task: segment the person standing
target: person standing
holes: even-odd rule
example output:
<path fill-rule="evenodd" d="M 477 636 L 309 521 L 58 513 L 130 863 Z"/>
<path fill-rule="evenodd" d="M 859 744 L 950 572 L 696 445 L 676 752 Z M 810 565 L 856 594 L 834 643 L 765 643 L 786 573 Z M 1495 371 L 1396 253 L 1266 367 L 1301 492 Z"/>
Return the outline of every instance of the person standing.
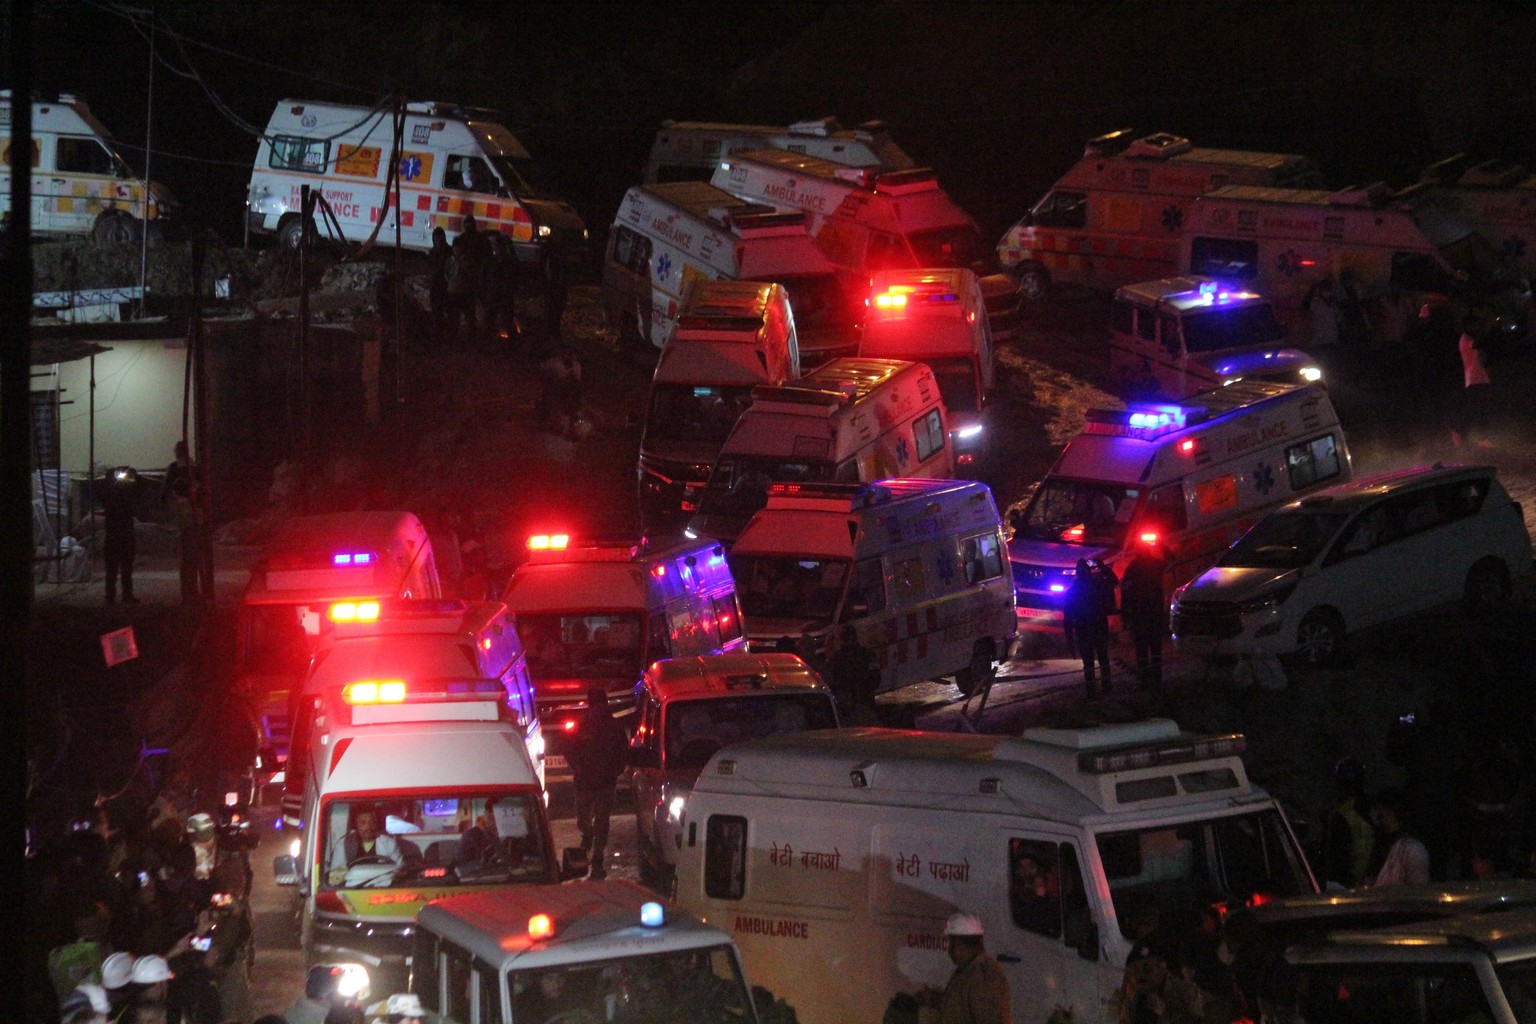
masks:
<path fill-rule="evenodd" d="M 432 230 L 432 247 L 428 255 L 429 281 L 429 297 L 433 342 L 442 344 L 447 340 L 448 296 L 448 263 L 451 251 L 447 241 L 445 229 L 439 225 Z"/>
<path fill-rule="evenodd" d="M 587 707 L 573 734 L 568 736 L 569 745 L 567 759 L 573 775 L 577 822 L 582 837 L 581 848 L 589 857 L 589 877 L 599 880 L 607 876 L 604 855 L 609 833 L 609 823 L 618 779 L 628 762 L 628 737 L 622 725 L 611 716 L 606 691 L 600 687 L 591 687 L 587 694 Z"/>
<path fill-rule="evenodd" d="M 475 219 L 471 213 L 463 216 L 461 233 L 453 240 L 447 264 L 447 286 L 449 317 L 449 336 L 456 341 L 462 325 L 469 343 L 474 343 L 480 336 L 477 317 L 480 280 L 484 258 L 484 238 L 478 231 Z"/>
<path fill-rule="evenodd" d="M 1169 604 L 1164 585 L 1168 562 L 1160 537 L 1152 534 L 1151 539 L 1142 539 L 1120 582 L 1122 617 L 1131 636 L 1135 652 L 1138 680 L 1141 687 L 1156 691 L 1161 689 L 1163 648 L 1169 632 Z"/>
<path fill-rule="evenodd" d="M 177 526 L 179 542 L 181 595 L 183 603 L 193 603 L 212 598 L 211 587 L 204 589 L 208 574 L 203 568 L 203 514 L 201 504 L 202 481 L 200 468 L 191 460 L 187 443 L 183 440 L 175 444 L 175 459 L 166 470 L 162 502 L 171 504 Z"/>
<path fill-rule="evenodd" d="M 515 287 L 516 261 L 508 241 L 502 233 L 488 232 L 488 251 L 482 267 L 481 290 L 484 329 L 489 341 L 496 343 L 504 337 L 511 345 L 520 339 L 515 317 Z"/>
<path fill-rule="evenodd" d="M 1384 859 L 1369 885 L 1378 888 L 1393 885 L 1430 882 L 1430 860 L 1428 851 L 1422 842 L 1406 831 L 1402 818 L 1405 801 L 1403 793 L 1398 789 L 1379 794 L 1372 807 L 1372 822 L 1377 831 L 1377 849 L 1384 853 Z"/>
<path fill-rule="evenodd" d="M 843 625 L 827 652 L 827 673 L 844 725 L 878 725 L 875 713 L 875 696 L 880 680 L 879 666 L 873 652 L 859 643 L 856 629 L 851 625 Z"/>
<path fill-rule="evenodd" d="M 133 573 L 136 552 L 135 511 L 139 490 L 138 474 L 130 467 L 118 467 L 110 472 L 103 482 L 102 503 L 105 525 L 104 555 L 105 563 L 105 600 L 109 605 L 116 601 L 120 581 L 123 603 L 136 604 L 139 600 L 134 596 Z"/>
<path fill-rule="evenodd" d="M 1065 613 L 1071 620 L 1076 641 L 1082 661 L 1087 697 L 1097 696 L 1098 682 L 1095 667 L 1096 661 L 1102 677 L 1103 691 L 1107 696 L 1111 691 L 1111 672 L 1108 649 L 1109 624 L 1108 619 L 1114 608 L 1114 590 L 1118 581 L 1111 569 L 1099 563 L 1079 558 L 1067 595 Z"/>
<path fill-rule="evenodd" d="M 1489 420 L 1489 404 L 1492 399 L 1491 380 L 1483 362 L 1481 334 L 1476 317 L 1469 316 L 1464 319 L 1462 332 L 1458 341 L 1458 350 L 1463 371 L 1463 393 L 1458 426 L 1452 433 L 1453 444 L 1459 447 L 1464 443 L 1471 443 L 1480 448 L 1491 448 L 1493 444 L 1487 433 Z"/>
<path fill-rule="evenodd" d="M 1008 1024 L 1012 1021 L 1010 992 L 1006 977 L 997 961 L 985 952 L 982 921 L 971 915 L 958 913 L 949 917 L 945 929 L 949 957 L 956 967 L 943 989 L 924 988 L 917 996 L 918 1005 L 937 1008 L 936 1024 Z"/>
<path fill-rule="evenodd" d="M 1325 818 L 1323 842 L 1322 873 L 1327 889 L 1356 887 L 1364 881 L 1374 845 L 1374 832 L 1368 819 L 1369 809 L 1365 796 L 1365 772 L 1361 762 L 1351 756 L 1338 761 L 1334 770 L 1335 799 Z"/>

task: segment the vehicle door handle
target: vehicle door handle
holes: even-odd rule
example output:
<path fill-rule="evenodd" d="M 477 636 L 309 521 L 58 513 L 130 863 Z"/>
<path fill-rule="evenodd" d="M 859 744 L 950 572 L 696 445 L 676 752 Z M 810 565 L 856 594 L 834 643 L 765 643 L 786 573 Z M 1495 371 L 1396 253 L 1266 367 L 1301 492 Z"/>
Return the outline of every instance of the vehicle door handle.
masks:
<path fill-rule="evenodd" d="M 1017 964 L 1022 962 L 1022 958 L 1018 955 L 1002 953 L 998 953 L 996 957 L 997 961 L 1001 963 Z"/>

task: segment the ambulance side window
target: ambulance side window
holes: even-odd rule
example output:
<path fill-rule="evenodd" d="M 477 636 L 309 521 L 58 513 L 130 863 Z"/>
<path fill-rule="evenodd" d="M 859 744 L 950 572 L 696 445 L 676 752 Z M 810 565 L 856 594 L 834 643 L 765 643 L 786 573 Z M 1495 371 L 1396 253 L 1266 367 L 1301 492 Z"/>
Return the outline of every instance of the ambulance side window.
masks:
<path fill-rule="evenodd" d="M 747 822 L 743 816 L 711 815 L 707 821 L 705 831 L 704 883 L 707 896 L 718 899 L 740 900 L 744 896 L 747 843 Z"/>
<path fill-rule="evenodd" d="M 713 610 L 719 633 L 719 641 L 722 646 L 743 637 L 741 619 L 734 590 L 732 593 L 713 599 Z"/>
<path fill-rule="evenodd" d="M 532 684 L 529 678 L 525 661 L 519 659 L 505 681 L 505 688 L 508 695 L 507 699 L 519 727 L 526 727 L 531 723 L 533 712 Z"/>
<path fill-rule="evenodd" d="M 1139 308 L 1136 312 L 1136 334 L 1140 339 L 1150 342 L 1155 342 L 1157 316 L 1150 310 Z"/>
<path fill-rule="evenodd" d="M 1115 333 L 1130 336 L 1135 333 L 1135 321 L 1136 307 L 1133 303 L 1121 300 L 1113 303 L 1111 313 L 1111 328 Z"/>
<path fill-rule="evenodd" d="M 855 564 L 848 592 L 848 601 L 843 619 L 878 613 L 886 608 L 883 567 L 879 558 L 862 560 Z"/>
<path fill-rule="evenodd" d="M 483 962 L 476 961 L 474 968 L 478 981 L 478 1013 L 477 1024 L 502 1024 L 500 989 L 500 973 Z"/>
<path fill-rule="evenodd" d="M 323 173 L 328 166 L 330 142 L 322 140 L 314 140 L 301 137 L 278 135 L 272 139 L 268 165 L 276 169 Z"/>
<path fill-rule="evenodd" d="M 924 415 L 918 418 L 914 424 L 914 433 L 918 462 L 925 462 L 944 447 L 945 439 L 941 416 L 939 409 L 933 409 Z"/>
<path fill-rule="evenodd" d="M 1182 346 L 1180 336 L 1180 321 L 1176 317 L 1166 314 L 1158 314 L 1161 346 L 1171 355 L 1176 356 L 1180 354 Z"/>
<path fill-rule="evenodd" d="M 1086 226 L 1087 194 L 1082 192 L 1058 191 L 1051 193 L 1037 205 L 1032 215 L 1033 223 L 1038 226 L 1080 229 Z"/>
<path fill-rule="evenodd" d="M 1000 577 L 1003 571 L 999 533 L 993 532 L 964 539 L 961 544 L 961 555 L 966 582 L 970 584 L 980 583 Z"/>
<path fill-rule="evenodd" d="M 663 612 L 650 616 L 649 633 L 645 658 L 647 664 L 672 656 L 672 645 L 667 615 Z"/>
<path fill-rule="evenodd" d="M 1191 241 L 1191 254 L 1188 269 L 1190 273 L 1239 278 L 1243 280 L 1254 279 L 1258 274 L 1258 244 L 1252 241 L 1197 237 Z"/>
<path fill-rule="evenodd" d="M 482 192 L 495 192 L 497 187 L 496 181 L 487 163 L 478 157 L 463 155 L 449 157 L 444 179 L 444 187 L 463 191 Z"/>
<path fill-rule="evenodd" d="M 1188 523 L 1186 498 L 1181 483 L 1174 483 L 1152 491 L 1148 496 L 1144 514 L 1144 521 L 1155 524 L 1167 533 L 1180 533 L 1187 529 Z"/>
<path fill-rule="evenodd" d="M 1011 918 L 1018 927 L 1037 934 L 1054 938 L 1062 934 L 1062 916 L 1060 875 L 1056 844 L 1052 841 L 1015 837 L 1009 840 L 1009 905 Z"/>
<path fill-rule="evenodd" d="M 64 137 L 57 138 L 55 164 L 57 171 L 99 175 L 112 175 L 117 172 L 110 153 L 94 138 Z"/>
<path fill-rule="evenodd" d="M 1335 437 L 1331 434 L 1288 447 L 1285 451 L 1286 466 L 1292 490 L 1301 491 L 1321 481 L 1336 477 L 1340 472 L 1340 464 Z"/>
<path fill-rule="evenodd" d="M 845 483 L 856 483 L 861 481 L 858 463 L 856 459 L 850 459 L 839 464 L 835 469 L 833 476 L 834 482 Z"/>
<path fill-rule="evenodd" d="M 614 261 L 634 273 L 643 275 L 647 273 L 651 254 L 651 243 L 649 239 L 626 227 L 621 227 L 617 229 L 614 252 Z"/>

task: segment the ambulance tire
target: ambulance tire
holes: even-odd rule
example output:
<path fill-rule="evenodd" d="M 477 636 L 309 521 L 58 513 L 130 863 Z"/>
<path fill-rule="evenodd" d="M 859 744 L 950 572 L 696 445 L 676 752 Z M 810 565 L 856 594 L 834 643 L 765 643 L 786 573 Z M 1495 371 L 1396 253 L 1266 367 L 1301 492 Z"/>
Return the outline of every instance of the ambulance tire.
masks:
<path fill-rule="evenodd" d="M 1327 606 L 1311 609 L 1303 618 L 1297 628 L 1295 658 L 1297 662 L 1310 668 L 1322 668 L 1338 663 L 1341 659 L 1344 651 L 1345 629 L 1342 616 L 1335 610 Z"/>
<path fill-rule="evenodd" d="M 1037 263 L 1026 263 L 1018 266 L 1014 272 L 1018 282 L 1020 298 L 1028 303 L 1038 302 L 1044 299 L 1049 291 L 1050 283 L 1049 276 L 1044 267 Z"/>
<path fill-rule="evenodd" d="M 984 639 L 976 642 L 969 665 L 955 674 L 955 682 L 962 696 L 970 697 L 987 683 L 995 673 L 994 658 L 994 645 L 992 639 Z"/>
<path fill-rule="evenodd" d="M 297 252 L 301 244 L 303 235 L 303 226 L 301 220 L 298 216 L 290 216 L 281 223 L 277 232 L 277 243 L 282 250 L 290 252 Z"/>
<path fill-rule="evenodd" d="M 141 224 L 125 210 L 109 209 L 99 213 L 92 228 L 92 239 L 99 244 L 123 244 L 139 241 Z"/>

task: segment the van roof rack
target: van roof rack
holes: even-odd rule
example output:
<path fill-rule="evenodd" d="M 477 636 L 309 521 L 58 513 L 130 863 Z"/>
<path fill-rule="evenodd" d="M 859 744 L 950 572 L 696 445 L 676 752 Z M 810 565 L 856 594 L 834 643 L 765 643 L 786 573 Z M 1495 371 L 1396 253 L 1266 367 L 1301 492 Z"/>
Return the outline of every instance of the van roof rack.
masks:
<path fill-rule="evenodd" d="M 1104 134 L 1091 139 L 1085 144 L 1084 157 L 1097 157 L 1106 158 L 1118 155 L 1130 145 L 1134 136 L 1134 129 L 1126 128 Z"/>
<path fill-rule="evenodd" d="M 1189 139 L 1166 132 L 1158 132 L 1135 140 L 1126 147 L 1124 156 L 1135 158 L 1167 159 L 1190 151 L 1193 147 Z"/>

